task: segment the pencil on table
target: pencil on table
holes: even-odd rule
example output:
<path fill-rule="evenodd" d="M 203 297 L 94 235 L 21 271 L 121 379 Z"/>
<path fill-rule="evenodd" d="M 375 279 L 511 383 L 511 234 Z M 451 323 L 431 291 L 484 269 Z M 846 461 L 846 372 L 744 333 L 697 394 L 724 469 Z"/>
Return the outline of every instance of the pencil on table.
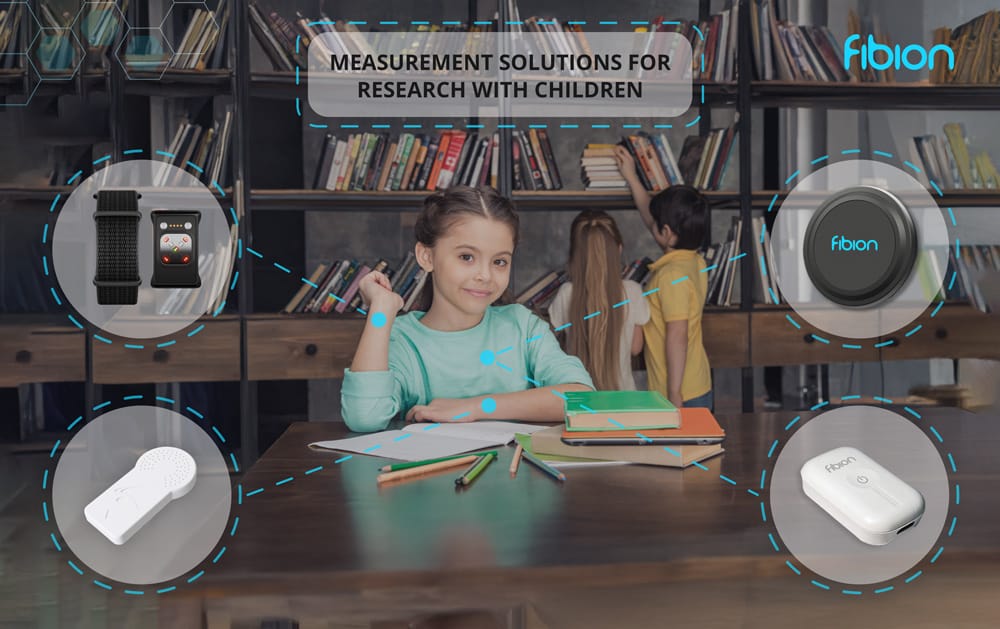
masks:
<path fill-rule="evenodd" d="M 524 459 L 533 464 L 541 470 L 557 480 L 562 481 L 566 480 L 565 474 L 550 466 L 525 450 L 522 454 Z"/>
<path fill-rule="evenodd" d="M 434 463 L 381 474 L 377 475 L 377 482 L 381 484 L 388 481 L 404 479 L 418 476 L 437 471 L 465 465 L 473 462 L 480 458 L 475 455 L 468 456 L 446 460 Z"/>
<path fill-rule="evenodd" d="M 519 465 L 523 452 L 523 446 L 519 444 L 516 449 L 510 467 L 510 473 L 512 477 L 516 476 Z"/>
<path fill-rule="evenodd" d="M 383 466 L 379 469 L 383 472 L 392 472 L 430 464 L 462 458 L 466 458 L 469 456 L 482 456 L 488 452 L 478 452 L 470 454 L 462 454 L 424 460 L 400 463 Z M 495 450 L 489 452 L 497 453 Z"/>

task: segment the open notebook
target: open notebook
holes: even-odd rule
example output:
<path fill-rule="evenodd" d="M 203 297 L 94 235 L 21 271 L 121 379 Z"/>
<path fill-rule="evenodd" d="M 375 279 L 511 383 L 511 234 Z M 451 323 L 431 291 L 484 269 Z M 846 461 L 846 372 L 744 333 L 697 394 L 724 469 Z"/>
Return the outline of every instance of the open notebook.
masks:
<path fill-rule="evenodd" d="M 519 423 L 483 421 L 479 422 L 444 424 L 432 424 L 420 423 L 410 424 L 401 430 L 390 430 L 344 439 L 311 443 L 310 448 L 335 450 L 363 454 L 404 461 L 416 461 L 453 455 L 507 444 L 513 441 L 517 433 L 528 434 L 547 427 Z"/>

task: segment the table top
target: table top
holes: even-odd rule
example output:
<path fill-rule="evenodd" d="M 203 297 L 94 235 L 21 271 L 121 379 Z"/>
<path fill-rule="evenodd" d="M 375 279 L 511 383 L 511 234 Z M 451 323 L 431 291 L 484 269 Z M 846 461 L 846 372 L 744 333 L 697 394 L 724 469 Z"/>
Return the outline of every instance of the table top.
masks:
<path fill-rule="evenodd" d="M 337 463 L 345 455 L 308 449 L 308 443 L 347 435 L 343 425 L 328 423 L 294 423 L 244 476 L 239 534 L 230 540 L 227 556 L 204 577 L 219 595 L 236 588 L 242 594 L 394 587 L 431 582 L 439 585 L 508 584 L 557 579 L 580 584 L 613 582 L 622 585 L 719 577 L 745 579 L 793 577 L 785 561 L 794 558 L 782 547 L 778 553 L 769 539 L 774 524 L 762 519 L 761 504 L 768 498 L 760 486 L 762 470 L 774 467 L 774 442 L 787 440 L 789 421 L 806 422 L 817 413 L 768 413 L 718 417 L 727 433 L 725 454 L 683 470 L 650 466 L 606 466 L 565 469 L 568 479 L 563 485 L 525 464 L 513 480 L 507 471 L 514 447 L 500 448 L 500 458 L 467 490 L 455 491 L 453 471 L 380 488 L 374 479 L 386 459 L 357 455 Z M 949 569 L 1000 559 L 1000 508 L 996 488 L 1000 467 L 995 453 L 1000 437 L 998 418 L 944 408 L 921 409 L 920 427 L 933 426 L 942 446 L 962 464 L 948 479 L 961 485 L 961 504 L 950 508 L 948 517 L 961 516 L 959 532 L 947 539 Z"/>

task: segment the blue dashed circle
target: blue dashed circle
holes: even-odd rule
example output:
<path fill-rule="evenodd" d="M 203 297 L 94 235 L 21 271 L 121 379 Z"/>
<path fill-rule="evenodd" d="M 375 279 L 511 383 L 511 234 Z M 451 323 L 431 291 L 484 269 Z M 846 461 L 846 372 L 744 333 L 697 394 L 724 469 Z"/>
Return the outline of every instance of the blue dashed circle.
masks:
<path fill-rule="evenodd" d="M 484 350 L 480 355 L 480 360 L 483 365 L 489 366 L 495 364 L 496 356 L 494 352 L 489 350 Z"/>
<path fill-rule="evenodd" d="M 216 426 L 208 424 L 204 415 L 190 406 L 186 406 L 185 411 L 202 427 L 211 427 L 206 432 L 215 436 L 221 444 L 226 444 L 227 440 Z M 47 494 L 42 503 L 43 520 L 46 526 L 52 524 L 53 517 L 49 511 L 50 470 L 47 464 L 43 472 L 41 488 Z M 159 588 L 148 587 L 141 589 L 134 587 L 122 586 L 122 592 L 127 595 L 166 594 L 177 590 L 179 585 L 164 585 Z M 108 584 L 88 572 L 71 559 L 67 559 L 67 563 L 73 571 L 96 586 L 108 591 L 113 591 L 117 588 Z M 198 580 L 206 573 L 206 569 L 198 569 L 190 575 L 181 576 L 171 580 L 179 584 L 185 583 L 192 584 Z M 237 532 L 240 519 L 239 515 L 234 515 L 231 521 L 231 525 L 220 541 L 233 538 Z M 48 535 L 56 551 L 60 553 L 64 552 L 64 545 L 59 542 L 58 529 Z M 216 565 L 226 552 L 227 547 L 224 543 L 219 551 L 205 559 Z M 58 439 L 49 452 L 49 459 L 56 462 L 62 440 Z M 228 453 L 228 458 L 232 465 L 232 473 L 239 473 L 240 469 L 234 453 L 231 449 Z M 236 504 L 242 506 L 244 497 L 242 483 L 236 483 Z M 72 432 L 84 421 L 81 414 L 66 427 L 67 432 Z M 166 405 L 170 409 L 176 402 L 172 399 L 155 395 L 155 401 Z M 123 402 L 144 400 L 144 395 L 127 395 L 122 398 Z M 112 405 L 112 401 L 108 400 L 94 406 L 92 410 L 97 411 L 105 409 Z M 67 553 L 70 547 L 65 546 Z"/>
<path fill-rule="evenodd" d="M 385 326 L 387 322 L 387 318 L 385 314 L 381 312 L 375 312 L 370 319 L 372 325 L 377 328 L 381 328 Z"/>
<path fill-rule="evenodd" d="M 490 397 L 486 397 L 481 403 L 481 407 L 484 412 L 488 414 L 491 414 L 496 411 L 497 405 L 496 400 Z"/>

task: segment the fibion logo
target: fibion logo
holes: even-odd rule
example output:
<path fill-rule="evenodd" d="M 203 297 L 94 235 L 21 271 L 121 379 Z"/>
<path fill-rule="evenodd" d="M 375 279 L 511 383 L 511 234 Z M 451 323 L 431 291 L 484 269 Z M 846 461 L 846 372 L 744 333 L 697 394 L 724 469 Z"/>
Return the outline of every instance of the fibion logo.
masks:
<path fill-rule="evenodd" d="M 891 67 L 897 70 L 904 68 L 911 70 L 934 69 L 935 59 L 945 54 L 949 70 L 953 70 L 955 65 L 954 50 L 943 44 L 938 44 L 928 49 L 918 44 L 911 44 L 901 49 L 899 45 L 891 46 L 877 42 L 873 35 L 869 34 L 866 43 L 861 43 L 859 48 L 854 47 L 863 39 L 860 34 L 852 34 L 845 39 L 843 64 L 845 70 L 850 70 L 851 60 L 856 56 L 860 58 L 861 69 L 885 70 Z"/>

